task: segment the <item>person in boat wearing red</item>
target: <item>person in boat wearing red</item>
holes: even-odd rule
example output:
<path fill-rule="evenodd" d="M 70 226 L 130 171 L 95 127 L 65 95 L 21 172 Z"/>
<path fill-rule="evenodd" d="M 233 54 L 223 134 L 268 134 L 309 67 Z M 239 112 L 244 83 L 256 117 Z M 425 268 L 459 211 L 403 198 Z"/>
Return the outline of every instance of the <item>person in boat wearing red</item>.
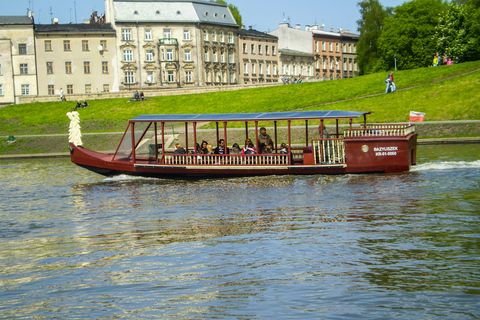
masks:
<path fill-rule="evenodd" d="M 175 149 L 174 154 L 186 154 L 186 151 L 185 150 L 180 143 L 176 143 L 178 144 L 175 144 Z"/>
<path fill-rule="evenodd" d="M 220 139 L 219 142 L 218 146 L 214 149 L 214 154 L 229 154 L 230 149 L 225 147 L 225 143 L 224 139 Z"/>

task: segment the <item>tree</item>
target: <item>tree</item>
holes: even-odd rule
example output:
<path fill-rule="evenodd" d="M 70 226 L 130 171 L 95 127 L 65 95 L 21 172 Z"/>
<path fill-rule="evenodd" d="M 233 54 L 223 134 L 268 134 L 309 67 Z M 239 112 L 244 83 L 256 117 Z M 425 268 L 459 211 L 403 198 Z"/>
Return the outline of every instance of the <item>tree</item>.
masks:
<path fill-rule="evenodd" d="M 436 31 L 433 37 L 437 51 L 444 53 L 453 58 L 458 56 L 462 61 L 475 60 L 480 59 L 480 41 L 478 17 L 478 13 L 473 6 L 467 5 L 461 5 L 449 4 L 446 12 L 439 17 L 439 22 L 435 30 Z"/>
<path fill-rule="evenodd" d="M 374 68 L 375 71 L 385 70 L 394 68 L 396 59 L 398 69 L 408 69 L 424 67 L 431 65 L 436 48 L 433 38 L 440 14 L 445 11 L 447 5 L 441 0 L 413 0 L 395 8 L 393 16 L 385 18 L 385 24 L 384 29 L 378 41 L 378 45 L 380 53 L 380 58 Z"/>
<path fill-rule="evenodd" d="M 358 30 L 360 33 L 359 41 L 357 45 L 357 51 L 358 57 L 357 61 L 361 75 L 371 73 L 376 62 L 379 57 L 378 40 L 382 32 L 384 19 L 387 17 L 388 13 L 381 5 L 378 0 L 365 0 L 358 3 L 360 7 L 361 19 L 357 21 L 358 26 Z"/>
<path fill-rule="evenodd" d="M 223 0 L 216 0 L 217 3 L 219 3 L 227 5 L 236 21 L 237 25 L 240 27 L 242 27 L 242 17 L 238 8 L 238 7 L 235 6 L 231 4 L 227 4 L 227 2 Z"/>

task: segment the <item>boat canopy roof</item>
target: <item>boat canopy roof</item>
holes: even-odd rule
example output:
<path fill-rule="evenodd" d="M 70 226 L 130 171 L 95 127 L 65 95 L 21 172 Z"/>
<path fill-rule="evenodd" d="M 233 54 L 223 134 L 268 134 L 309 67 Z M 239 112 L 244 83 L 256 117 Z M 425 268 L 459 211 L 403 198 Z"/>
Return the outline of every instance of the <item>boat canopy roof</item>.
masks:
<path fill-rule="evenodd" d="M 372 112 L 356 112 L 352 111 L 326 110 L 322 110 L 320 111 L 301 111 L 279 112 L 249 113 L 233 113 L 211 114 L 175 114 L 153 115 L 142 115 L 129 120 L 132 122 L 218 122 L 241 121 L 263 121 L 286 120 L 298 120 L 321 119 L 354 119 Z"/>

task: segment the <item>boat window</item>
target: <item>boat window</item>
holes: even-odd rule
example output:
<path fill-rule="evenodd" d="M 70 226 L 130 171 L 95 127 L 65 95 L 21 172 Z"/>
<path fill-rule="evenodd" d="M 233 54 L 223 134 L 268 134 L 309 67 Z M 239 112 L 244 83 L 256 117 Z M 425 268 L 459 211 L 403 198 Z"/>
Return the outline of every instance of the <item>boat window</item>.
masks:
<path fill-rule="evenodd" d="M 131 141 L 132 141 L 131 137 L 130 124 L 126 131 L 119 145 L 119 147 L 115 155 L 113 160 L 116 161 L 131 161 L 132 159 L 132 145 Z"/>
<path fill-rule="evenodd" d="M 137 128 L 138 124 L 136 124 L 135 131 L 135 137 L 138 142 L 135 150 L 135 154 L 136 158 L 155 158 L 155 127 L 153 123 L 150 125 L 146 122 L 147 128 Z M 157 140 L 157 150 L 160 144 L 161 147 L 161 133 Z"/>

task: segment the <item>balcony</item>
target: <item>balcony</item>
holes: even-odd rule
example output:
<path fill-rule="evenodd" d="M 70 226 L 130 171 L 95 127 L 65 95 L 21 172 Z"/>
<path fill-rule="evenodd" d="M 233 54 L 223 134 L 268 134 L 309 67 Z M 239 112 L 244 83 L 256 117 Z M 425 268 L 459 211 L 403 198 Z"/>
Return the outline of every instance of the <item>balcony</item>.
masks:
<path fill-rule="evenodd" d="M 178 46 L 178 40 L 175 38 L 162 38 L 160 39 L 159 40 L 159 45 L 169 45 Z"/>

